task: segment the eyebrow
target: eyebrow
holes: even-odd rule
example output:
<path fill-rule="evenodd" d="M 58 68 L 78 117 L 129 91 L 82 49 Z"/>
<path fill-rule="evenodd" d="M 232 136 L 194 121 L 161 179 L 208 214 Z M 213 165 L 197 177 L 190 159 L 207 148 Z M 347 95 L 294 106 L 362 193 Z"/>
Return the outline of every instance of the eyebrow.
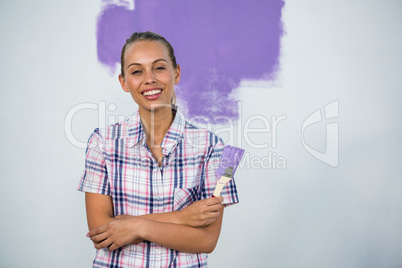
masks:
<path fill-rule="evenodd" d="M 163 61 L 167 63 L 168 62 L 164 59 L 158 59 L 152 62 L 152 64 L 154 64 L 158 62 L 159 61 Z M 130 66 L 135 65 L 143 65 L 139 63 L 132 63 L 128 65 L 127 70 Z"/>

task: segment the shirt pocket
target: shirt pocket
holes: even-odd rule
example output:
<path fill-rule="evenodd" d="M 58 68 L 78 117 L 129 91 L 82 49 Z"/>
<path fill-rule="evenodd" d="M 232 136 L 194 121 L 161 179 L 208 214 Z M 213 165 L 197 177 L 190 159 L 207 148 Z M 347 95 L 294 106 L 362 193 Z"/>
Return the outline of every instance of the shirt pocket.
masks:
<path fill-rule="evenodd" d="M 198 186 L 193 186 L 195 187 L 185 189 L 179 188 L 175 188 L 174 191 L 174 205 L 173 210 L 176 211 L 181 210 L 188 206 L 194 202 L 197 201 L 198 197 Z"/>

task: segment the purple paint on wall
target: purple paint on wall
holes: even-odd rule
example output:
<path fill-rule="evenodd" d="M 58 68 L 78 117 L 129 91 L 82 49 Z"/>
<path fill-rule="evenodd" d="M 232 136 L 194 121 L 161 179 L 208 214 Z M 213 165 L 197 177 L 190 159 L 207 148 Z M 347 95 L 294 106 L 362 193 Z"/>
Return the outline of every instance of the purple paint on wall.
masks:
<path fill-rule="evenodd" d="M 246 1 L 220 0 L 173 0 L 165 1 L 145 0 L 135 2 L 135 10 L 129 10 L 123 7 L 114 5 L 106 5 L 98 18 L 97 39 L 97 47 L 98 59 L 113 70 L 120 61 L 120 53 L 125 41 L 133 32 L 149 30 L 163 35 L 174 46 L 177 62 L 181 65 L 182 77 L 177 95 L 188 102 L 188 116 L 195 116 L 202 115 L 212 119 L 217 116 L 227 116 L 233 119 L 237 118 L 237 100 L 231 94 L 233 90 L 237 88 L 241 79 L 275 79 L 274 75 L 277 70 L 280 52 L 280 38 L 283 33 L 281 21 L 282 8 L 284 4 L 283 0 L 250 0 Z"/>

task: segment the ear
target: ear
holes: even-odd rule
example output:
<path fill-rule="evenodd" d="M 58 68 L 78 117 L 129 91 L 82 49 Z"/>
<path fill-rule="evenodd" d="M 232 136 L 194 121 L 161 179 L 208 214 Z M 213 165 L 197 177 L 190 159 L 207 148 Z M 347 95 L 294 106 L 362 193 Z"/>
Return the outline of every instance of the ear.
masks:
<path fill-rule="evenodd" d="M 119 75 L 119 81 L 123 90 L 126 92 L 130 92 L 130 91 L 125 81 L 124 77 L 120 74 Z"/>
<path fill-rule="evenodd" d="M 175 85 L 179 83 L 181 79 L 181 72 L 180 65 L 177 65 L 177 67 L 174 71 L 175 79 L 175 83 L 174 83 Z"/>

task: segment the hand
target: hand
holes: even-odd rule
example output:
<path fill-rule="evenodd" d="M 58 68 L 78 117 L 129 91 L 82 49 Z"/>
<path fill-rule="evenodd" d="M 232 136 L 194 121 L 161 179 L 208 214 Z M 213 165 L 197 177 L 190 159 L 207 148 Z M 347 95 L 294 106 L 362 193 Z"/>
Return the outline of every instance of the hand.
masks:
<path fill-rule="evenodd" d="M 182 223 L 189 226 L 198 228 L 199 227 L 204 227 L 209 225 L 216 221 L 216 220 L 219 215 L 219 210 L 224 205 L 220 204 L 224 201 L 224 197 L 218 196 L 220 197 L 214 197 L 197 201 L 193 203 L 189 206 L 180 211 L 181 213 Z"/>
<path fill-rule="evenodd" d="M 115 220 L 111 221 L 110 222 L 95 229 L 90 231 L 87 235 L 92 240 L 94 244 L 96 249 L 100 249 L 108 247 L 110 251 L 116 250 L 117 249 L 128 244 L 138 243 L 143 241 L 139 234 L 139 230 L 141 225 L 141 221 L 145 221 L 144 220 L 134 216 L 126 215 L 120 215 L 115 217 Z"/>

